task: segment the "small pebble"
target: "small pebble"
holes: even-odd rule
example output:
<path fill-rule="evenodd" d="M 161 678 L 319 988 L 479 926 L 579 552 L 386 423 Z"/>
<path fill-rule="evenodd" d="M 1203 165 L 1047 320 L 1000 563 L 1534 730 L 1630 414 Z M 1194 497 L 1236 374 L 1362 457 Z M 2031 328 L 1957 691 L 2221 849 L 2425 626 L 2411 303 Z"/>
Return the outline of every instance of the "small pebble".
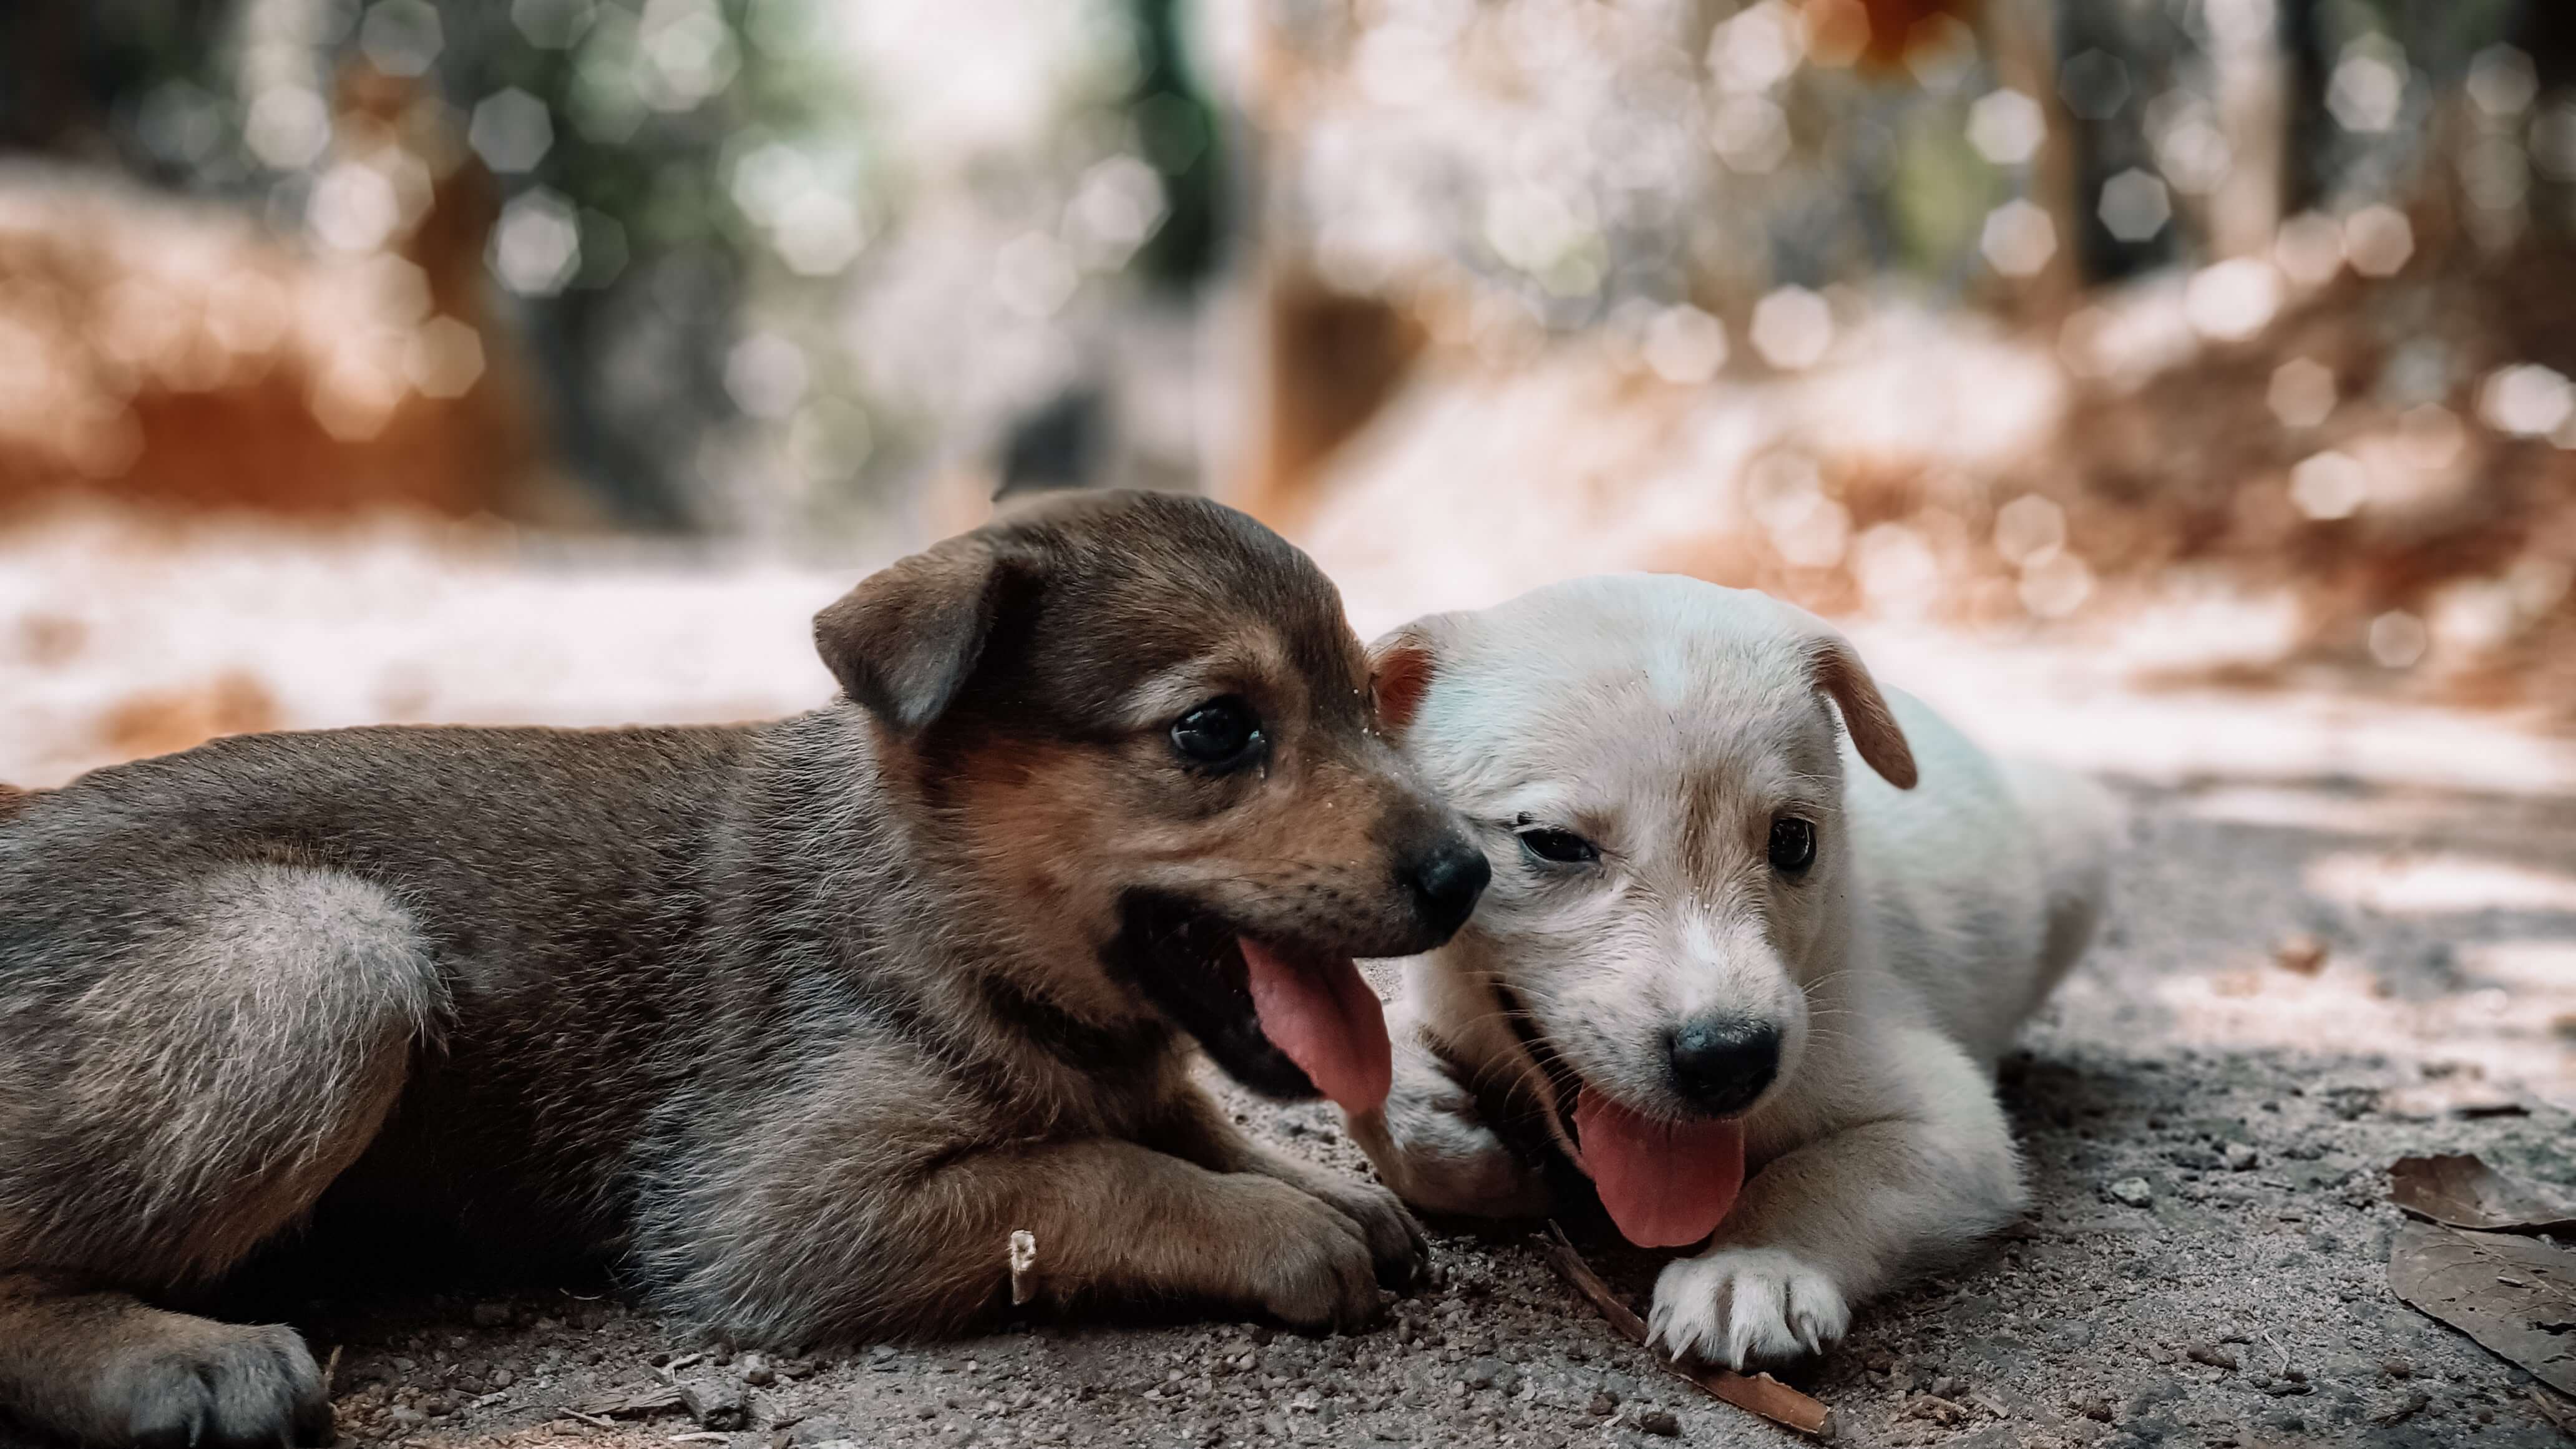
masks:
<path fill-rule="evenodd" d="M 2228 1143 L 2224 1149 L 2226 1164 L 2232 1171 L 2248 1171 L 2259 1165 L 2259 1154 L 2252 1146 L 2242 1143 Z"/>
<path fill-rule="evenodd" d="M 2112 1199 L 2126 1206 L 2141 1208 L 2149 1206 L 2153 1200 L 2152 1186 L 2142 1177 L 2128 1177 L 2110 1183 L 2106 1191 Z"/>
<path fill-rule="evenodd" d="M 1662 1437 L 1679 1437 L 1681 1430 L 1679 1418 L 1672 1410 L 1656 1409 L 1639 1412 L 1632 1421 L 1639 1431 Z"/>
<path fill-rule="evenodd" d="M 1619 1403 L 1617 1395 L 1605 1390 L 1595 1392 L 1588 1403 L 1588 1411 L 1593 1417 L 1608 1418 L 1616 1412 Z"/>

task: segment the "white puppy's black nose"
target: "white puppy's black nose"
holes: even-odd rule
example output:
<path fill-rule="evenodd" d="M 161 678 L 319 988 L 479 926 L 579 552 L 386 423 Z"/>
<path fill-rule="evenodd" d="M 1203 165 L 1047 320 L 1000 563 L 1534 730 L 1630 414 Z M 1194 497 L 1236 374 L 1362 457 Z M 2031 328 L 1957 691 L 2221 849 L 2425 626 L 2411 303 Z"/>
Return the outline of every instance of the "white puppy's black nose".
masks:
<path fill-rule="evenodd" d="M 1445 939 L 1467 920 L 1490 877 L 1490 867 L 1484 853 L 1467 840 L 1455 837 L 1444 841 L 1418 858 L 1408 873 L 1417 913 L 1426 925 Z"/>
<path fill-rule="evenodd" d="M 1688 1021 L 1673 1033 L 1669 1050 L 1673 1078 L 1681 1094 L 1703 1111 L 1718 1117 L 1748 1108 L 1777 1075 L 1781 1042 L 1776 1028 L 1771 1023 L 1730 1016 L 1708 1016 Z"/>

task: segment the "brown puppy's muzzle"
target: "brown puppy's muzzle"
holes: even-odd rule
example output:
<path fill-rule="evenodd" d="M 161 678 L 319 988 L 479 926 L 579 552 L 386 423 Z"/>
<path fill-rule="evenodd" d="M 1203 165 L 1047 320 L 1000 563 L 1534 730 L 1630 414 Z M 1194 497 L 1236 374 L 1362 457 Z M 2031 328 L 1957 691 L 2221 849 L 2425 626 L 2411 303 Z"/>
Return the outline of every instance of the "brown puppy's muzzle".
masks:
<path fill-rule="evenodd" d="M 1330 1096 L 1353 1110 L 1373 1110 L 1386 1095 L 1390 1053 L 1380 1008 L 1353 959 L 1413 954 L 1443 944 L 1467 921 L 1490 876 L 1490 866 L 1454 815 L 1403 780 L 1379 777 L 1370 793 L 1393 797 L 1357 835 L 1308 820 L 1300 854 L 1309 864 L 1265 879 L 1260 872 L 1229 870 L 1213 890 L 1131 888 L 1120 902 L 1120 929 L 1103 956 L 1105 965 L 1196 1038 L 1220 1067 L 1249 1087 L 1276 1097 Z M 1358 815 L 1346 794 L 1323 817 Z"/>

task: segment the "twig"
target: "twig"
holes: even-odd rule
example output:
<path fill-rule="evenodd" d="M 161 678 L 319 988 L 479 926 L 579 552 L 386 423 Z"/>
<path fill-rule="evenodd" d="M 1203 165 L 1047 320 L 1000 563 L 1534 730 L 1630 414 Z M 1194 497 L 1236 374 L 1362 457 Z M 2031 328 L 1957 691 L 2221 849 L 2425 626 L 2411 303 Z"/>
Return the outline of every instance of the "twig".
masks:
<path fill-rule="evenodd" d="M 605 1430 L 613 1430 L 616 1426 L 611 1420 L 567 1408 L 557 1411 L 563 1416 Z"/>
<path fill-rule="evenodd" d="M 699 1431 L 668 1436 L 665 1442 L 678 1443 L 725 1442 L 731 1437 L 726 1433 L 708 1431 Z"/>
<path fill-rule="evenodd" d="M 1588 1299 L 1623 1337 L 1646 1349 L 1659 1368 L 1732 1405 L 1790 1429 L 1822 1439 L 1833 1438 L 1834 1429 L 1830 1407 L 1765 1374 L 1748 1376 L 1717 1368 L 1682 1364 L 1652 1345 L 1647 1325 L 1574 1250 L 1560 1227 L 1552 1221 L 1542 1247 L 1559 1274 Z"/>
<path fill-rule="evenodd" d="M 2576 1437 L 2576 1401 L 2535 1384 L 2526 1389 L 2529 1399 L 2540 1412 L 2555 1425 L 2572 1437 Z"/>

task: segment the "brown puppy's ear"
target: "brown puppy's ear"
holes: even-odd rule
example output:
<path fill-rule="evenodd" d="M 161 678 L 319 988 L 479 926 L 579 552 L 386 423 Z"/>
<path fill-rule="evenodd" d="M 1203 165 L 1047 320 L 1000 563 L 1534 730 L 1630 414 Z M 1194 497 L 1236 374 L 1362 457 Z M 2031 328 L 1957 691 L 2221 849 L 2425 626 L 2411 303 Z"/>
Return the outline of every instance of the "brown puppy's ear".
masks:
<path fill-rule="evenodd" d="M 1807 648 L 1809 668 L 1816 687 L 1834 700 L 1857 754 L 1881 776 L 1900 789 L 1913 789 L 1918 782 L 1918 769 L 1908 743 L 1887 702 L 1850 643 L 1840 635 L 1820 626 Z"/>
<path fill-rule="evenodd" d="M 1411 723 L 1439 667 L 1443 645 L 1449 633 L 1450 615 L 1429 615 L 1399 627 L 1373 643 L 1369 649 L 1372 692 L 1379 722 L 1390 736 L 1400 738 Z"/>
<path fill-rule="evenodd" d="M 875 573 L 815 617 L 814 632 L 818 652 L 851 699 L 867 708 L 896 736 L 912 737 L 940 717 L 975 669 L 1019 565 L 1001 555 L 988 536 L 969 534 L 945 541 Z"/>

